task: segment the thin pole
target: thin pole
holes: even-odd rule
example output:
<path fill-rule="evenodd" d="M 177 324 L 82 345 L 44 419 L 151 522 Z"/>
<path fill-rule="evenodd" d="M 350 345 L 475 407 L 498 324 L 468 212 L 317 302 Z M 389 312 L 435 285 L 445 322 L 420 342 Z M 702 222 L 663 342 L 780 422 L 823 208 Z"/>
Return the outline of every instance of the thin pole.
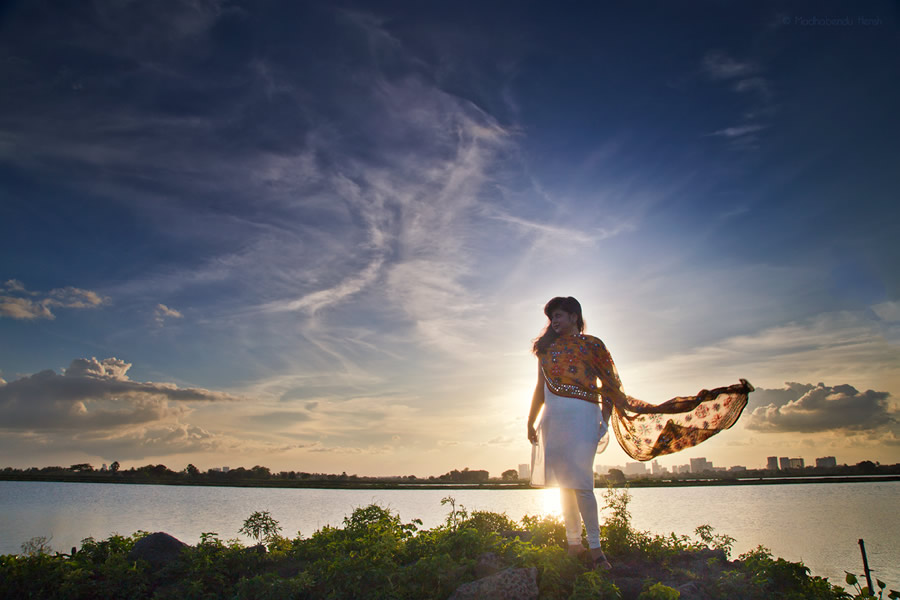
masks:
<path fill-rule="evenodd" d="M 871 572 L 868 565 L 867 557 L 863 538 L 858 540 L 861 551 L 864 569 L 864 573 L 866 578 L 868 589 L 870 594 L 874 594 L 874 591 L 871 578 Z"/>

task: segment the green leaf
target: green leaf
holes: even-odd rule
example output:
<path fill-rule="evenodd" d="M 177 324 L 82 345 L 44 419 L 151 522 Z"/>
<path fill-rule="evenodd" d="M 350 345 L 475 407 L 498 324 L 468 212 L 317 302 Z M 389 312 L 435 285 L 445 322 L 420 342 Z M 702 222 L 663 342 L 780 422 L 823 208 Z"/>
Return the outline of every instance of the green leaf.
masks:
<path fill-rule="evenodd" d="M 846 572 L 846 583 L 850 585 L 855 585 L 859 582 L 858 581 L 857 577 L 853 574 L 848 572 Z"/>
<path fill-rule="evenodd" d="M 878 586 L 880 590 L 884 590 L 886 586 L 886 584 L 880 580 L 876 579 L 877 586 Z"/>

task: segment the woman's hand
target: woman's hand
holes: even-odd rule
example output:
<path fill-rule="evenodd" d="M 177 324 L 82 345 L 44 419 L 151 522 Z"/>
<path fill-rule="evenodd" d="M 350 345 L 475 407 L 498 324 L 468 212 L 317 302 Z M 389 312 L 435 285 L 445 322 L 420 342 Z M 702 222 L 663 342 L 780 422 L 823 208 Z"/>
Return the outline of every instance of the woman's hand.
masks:
<path fill-rule="evenodd" d="M 533 423 L 529 423 L 527 427 L 527 436 L 529 441 L 533 444 L 537 443 L 537 434 Z"/>

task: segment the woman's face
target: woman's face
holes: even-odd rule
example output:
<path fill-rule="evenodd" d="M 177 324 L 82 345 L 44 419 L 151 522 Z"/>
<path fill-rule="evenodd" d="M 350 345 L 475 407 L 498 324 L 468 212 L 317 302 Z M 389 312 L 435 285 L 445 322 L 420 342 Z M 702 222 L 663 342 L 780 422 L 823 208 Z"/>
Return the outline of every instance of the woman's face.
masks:
<path fill-rule="evenodd" d="M 561 309 L 555 309 L 551 315 L 551 326 L 557 334 L 564 335 L 578 333 L 578 316 L 573 313 L 569 313 Z"/>

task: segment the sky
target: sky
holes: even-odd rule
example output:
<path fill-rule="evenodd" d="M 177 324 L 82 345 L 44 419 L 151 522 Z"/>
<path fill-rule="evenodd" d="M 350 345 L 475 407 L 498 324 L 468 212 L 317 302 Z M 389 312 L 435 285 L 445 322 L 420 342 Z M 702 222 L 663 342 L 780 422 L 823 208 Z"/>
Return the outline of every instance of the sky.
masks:
<path fill-rule="evenodd" d="M 900 168 L 900 40 L 896 2 L 780 2 L 413 2 L 168 0 L 152 2 L 34 0 L 3 3 L 0 13 L 0 467 L 67 466 L 75 463 L 249 468 L 366 475 L 439 475 L 454 469 L 487 469 L 493 477 L 531 459 L 525 423 L 537 374 L 531 343 L 547 323 L 541 308 L 552 296 L 575 296 L 582 304 L 588 331 L 609 347 L 628 393 L 651 403 L 747 379 L 757 387 L 738 425 L 695 448 L 658 460 L 667 467 L 703 456 L 718 466 L 764 467 L 767 455 L 900 463 Z M 628 458 L 613 442 L 596 464 L 624 465 Z"/>

